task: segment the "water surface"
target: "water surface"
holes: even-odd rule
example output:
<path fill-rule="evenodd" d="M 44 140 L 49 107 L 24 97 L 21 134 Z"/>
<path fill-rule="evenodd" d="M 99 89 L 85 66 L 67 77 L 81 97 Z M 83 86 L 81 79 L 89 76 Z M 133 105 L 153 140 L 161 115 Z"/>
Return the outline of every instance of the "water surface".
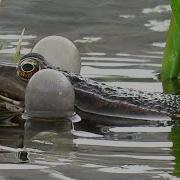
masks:
<path fill-rule="evenodd" d="M 82 67 L 81 74 L 86 77 L 115 86 L 132 88 L 154 92 L 163 92 L 162 85 L 158 80 L 157 75 L 160 71 L 166 32 L 168 27 L 170 15 L 170 7 L 167 0 L 97 0 L 77 0 L 75 1 L 65 0 L 57 1 L 32 0 L 24 1 L 4 0 L 0 8 L 0 58 L 1 62 L 10 63 L 19 37 L 19 35 L 25 26 L 26 30 L 22 46 L 22 54 L 29 52 L 36 42 L 43 37 L 50 35 L 62 35 L 72 40 L 76 45 L 81 53 L 82 61 Z M 177 179 L 180 174 L 179 170 L 180 126 L 166 123 L 158 123 L 157 126 L 149 126 L 129 127 L 128 123 L 123 127 L 113 127 L 96 124 L 89 124 L 86 122 L 77 123 L 72 126 L 71 122 L 61 121 L 48 121 L 32 120 L 25 123 L 19 117 L 14 119 L 20 123 L 11 123 L 12 114 L 1 111 L 0 136 L 0 179 L 4 180 L 9 179 L 39 179 L 87 180 L 94 179 L 115 180 L 123 179 L 127 180 L 138 179 Z"/>

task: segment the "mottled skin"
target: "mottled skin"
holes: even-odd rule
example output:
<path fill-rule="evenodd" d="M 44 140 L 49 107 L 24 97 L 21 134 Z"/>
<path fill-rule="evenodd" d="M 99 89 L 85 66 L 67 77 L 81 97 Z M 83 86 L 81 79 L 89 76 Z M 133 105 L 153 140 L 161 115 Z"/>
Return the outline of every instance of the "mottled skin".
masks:
<path fill-rule="evenodd" d="M 66 74 L 72 83 L 75 89 L 76 97 L 76 102 L 77 106 L 84 111 L 89 112 L 93 112 L 96 114 L 103 114 L 108 117 L 108 116 L 113 117 L 119 117 L 131 119 L 144 119 L 144 115 L 151 117 L 152 120 L 154 116 L 165 114 L 171 117 L 177 117 L 180 113 L 180 95 L 174 95 L 159 93 L 158 92 L 154 93 L 141 91 L 128 88 L 114 88 L 101 83 L 96 83 L 98 82 L 92 80 L 83 78 L 83 77 L 72 74 Z"/>
<path fill-rule="evenodd" d="M 172 115 L 173 114 L 180 114 L 180 96 L 178 95 L 165 94 L 157 92 L 149 92 L 137 90 L 130 88 L 122 88 L 120 87 L 116 88 L 105 85 L 107 84 L 102 83 L 98 83 L 95 81 L 75 75 L 71 74 L 70 75 L 66 74 L 71 81 L 75 88 L 77 93 L 79 92 L 83 92 L 87 94 L 92 94 L 98 98 L 102 97 L 102 98 L 111 101 L 109 102 L 118 101 L 123 102 L 128 104 L 132 104 L 139 108 L 148 109 L 154 110 L 158 112 L 165 112 Z"/>
<path fill-rule="evenodd" d="M 100 122 L 104 124 L 117 125 L 124 125 L 124 119 L 126 123 L 129 122 L 134 125 L 134 123 L 138 125 L 148 121 L 145 120 L 157 120 L 167 119 L 167 116 L 173 117 L 177 117 L 180 113 L 180 96 L 176 95 L 168 95 L 160 93 L 152 93 L 140 91 L 132 89 L 114 88 L 101 83 L 99 83 L 76 74 L 64 72 L 64 73 L 70 80 L 74 87 L 75 91 L 76 98 L 75 105 L 77 111 L 82 118 L 94 122 Z M 10 98 L 21 101 L 24 101 L 24 93 L 27 82 L 24 81 L 19 78 L 16 73 L 16 67 L 4 65 L 0 67 L 0 93 Z M 3 83 L 5 78 L 6 83 Z M 151 125 L 153 121 L 151 121 Z"/>

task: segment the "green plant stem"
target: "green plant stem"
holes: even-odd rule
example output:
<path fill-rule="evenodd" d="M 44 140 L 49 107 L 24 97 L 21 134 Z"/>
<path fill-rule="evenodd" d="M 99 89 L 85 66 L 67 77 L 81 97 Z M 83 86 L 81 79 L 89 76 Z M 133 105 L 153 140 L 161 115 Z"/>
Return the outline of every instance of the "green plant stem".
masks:
<path fill-rule="evenodd" d="M 172 14 L 171 21 L 169 29 L 167 36 L 166 46 L 164 52 L 163 60 L 162 63 L 161 80 L 164 81 L 168 80 L 169 79 L 178 79 L 180 76 L 180 1 L 178 0 L 171 0 Z"/>

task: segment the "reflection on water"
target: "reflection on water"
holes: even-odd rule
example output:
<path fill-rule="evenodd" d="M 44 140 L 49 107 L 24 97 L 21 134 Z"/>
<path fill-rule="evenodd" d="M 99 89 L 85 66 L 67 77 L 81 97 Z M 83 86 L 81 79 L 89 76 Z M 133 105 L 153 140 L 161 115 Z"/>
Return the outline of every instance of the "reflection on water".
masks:
<path fill-rule="evenodd" d="M 175 158 L 175 162 L 174 167 L 173 174 L 177 176 L 180 176 L 180 126 L 175 126 L 172 128 L 172 132 L 170 133 L 170 137 L 173 142 L 173 144 L 172 153 Z"/>
<path fill-rule="evenodd" d="M 163 87 L 163 91 L 166 93 L 176 94 L 180 94 L 180 81 L 176 79 L 172 80 L 169 80 L 162 82 Z"/>
<path fill-rule="evenodd" d="M 147 24 L 143 25 L 146 27 L 149 27 L 149 29 L 154 30 L 152 31 L 165 32 L 167 31 L 170 24 L 170 20 L 169 19 L 167 20 L 161 21 L 153 20 L 149 20 Z"/>
<path fill-rule="evenodd" d="M 25 123 L 24 126 L 20 125 L 15 128 L 5 126 L 5 122 L 0 128 L 1 131 L 0 136 L 0 157 L 1 161 L 0 168 L 0 173 L 2 177 L 8 177 L 12 176 L 17 178 L 24 177 L 26 173 L 26 178 L 31 179 L 32 177 L 55 178 L 83 179 L 87 176 L 96 179 L 105 179 L 122 177 L 126 179 L 131 179 L 135 177 L 137 179 L 159 179 L 162 177 L 172 176 L 171 177 L 180 175 L 179 172 L 179 160 L 178 162 L 180 144 L 179 143 L 179 125 L 174 126 L 150 127 L 146 126 L 140 127 L 106 127 L 98 125 L 88 125 L 82 122 L 74 124 L 74 130 L 72 130 L 71 122 L 61 120 L 57 121 L 49 121 L 33 119 Z M 28 162 L 25 164 L 21 164 L 21 162 Z M 105 127 L 107 131 L 103 131 Z M 38 176 L 34 175 L 38 172 Z"/>
<path fill-rule="evenodd" d="M 146 14 L 153 13 L 161 13 L 170 12 L 171 10 L 171 9 L 170 5 L 157 5 L 159 6 L 155 6 L 154 8 L 144 8 L 142 12 L 142 13 Z"/>
<path fill-rule="evenodd" d="M 157 75 L 160 71 L 165 39 L 165 30 L 167 29 L 170 10 L 169 2 L 164 0 L 155 1 L 149 0 L 144 1 L 136 0 L 128 0 L 124 1 L 108 0 L 88 1 L 82 0 L 70 2 L 69 0 L 63 1 L 54 0 L 53 2 L 41 0 L 31 1 L 15 0 L 5 0 L 0 8 L 0 58 L 1 62 L 11 62 L 11 58 L 14 53 L 20 33 L 24 26 L 27 30 L 23 39 L 21 54 L 24 54 L 30 51 L 35 43 L 42 37 L 54 34 L 57 35 L 62 35 L 71 39 L 76 45 L 80 51 L 82 58 L 82 75 L 111 85 L 155 92 L 162 92 L 179 94 L 179 82 L 163 82 L 163 84 L 158 80 Z M 129 127 L 128 123 L 124 123 L 124 127 L 116 127 L 106 126 L 99 124 L 87 124 L 87 122 L 74 123 L 73 127 L 70 122 L 60 120 L 58 121 L 49 121 L 33 119 L 26 122 L 22 120 L 19 114 L 7 112 L 1 103 L 0 116 L 0 179 L 42 179 L 46 180 L 53 179 L 78 180 L 91 179 L 98 180 L 102 179 L 107 180 L 124 179 L 128 180 L 137 179 L 149 180 L 154 179 L 175 179 L 180 176 L 180 159 L 179 155 L 180 143 L 180 125 L 176 124 L 170 126 L 163 123 L 161 126 L 147 126 Z"/>
<path fill-rule="evenodd" d="M 101 37 L 83 37 L 83 38 L 79 40 L 76 40 L 73 42 L 78 43 L 91 43 L 96 42 L 102 39 Z"/>

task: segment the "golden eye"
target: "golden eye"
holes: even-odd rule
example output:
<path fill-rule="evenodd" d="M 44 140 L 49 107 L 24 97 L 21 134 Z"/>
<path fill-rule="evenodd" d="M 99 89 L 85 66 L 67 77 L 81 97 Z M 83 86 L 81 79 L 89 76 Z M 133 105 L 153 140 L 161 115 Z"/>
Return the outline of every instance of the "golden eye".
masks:
<path fill-rule="evenodd" d="M 41 69 L 38 62 L 35 61 L 31 59 L 26 59 L 22 61 L 18 64 L 17 70 L 17 74 L 21 79 L 25 80 L 29 80 L 35 73 Z"/>
<path fill-rule="evenodd" d="M 49 67 L 49 65 L 42 55 L 35 53 L 29 53 L 25 55 L 20 59 L 20 60 L 17 67 L 17 75 L 22 79 L 27 81 L 28 80 L 38 71 L 41 69 L 45 69 L 45 68 Z"/>

